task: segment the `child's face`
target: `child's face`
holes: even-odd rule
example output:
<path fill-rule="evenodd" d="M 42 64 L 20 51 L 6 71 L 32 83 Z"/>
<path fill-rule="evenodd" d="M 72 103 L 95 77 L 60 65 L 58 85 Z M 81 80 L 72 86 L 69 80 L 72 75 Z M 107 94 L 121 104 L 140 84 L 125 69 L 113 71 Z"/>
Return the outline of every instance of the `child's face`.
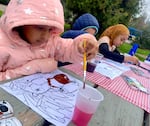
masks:
<path fill-rule="evenodd" d="M 85 31 L 93 35 L 95 34 L 96 30 L 93 28 L 87 28 Z"/>
<path fill-rule="evenodd" d="M 25 25 L 27 26 L 23 26 L 22 29 L 22 35 L 24 39 L 24 40 L 33 45 L 39 45 L 43 43 L 46 43 L 48 40 L 50 36 L 50 34 L 51 28 L 49 26 L 41 25 Z"/>
<path fill-rule="evenodd" d="M 114 44 L 117 48 L 118 47 L 124 43 L 128 38 L 128 35 L 120 35 L 116 37 L 113 41 L 113 46 Z"/>

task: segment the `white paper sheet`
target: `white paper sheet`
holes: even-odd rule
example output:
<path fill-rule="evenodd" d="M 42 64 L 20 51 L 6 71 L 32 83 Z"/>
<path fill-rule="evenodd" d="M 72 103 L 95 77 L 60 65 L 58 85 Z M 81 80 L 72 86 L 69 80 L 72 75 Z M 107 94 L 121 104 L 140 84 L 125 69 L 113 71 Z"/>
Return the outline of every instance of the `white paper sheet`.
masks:
<path fill-rule="evenodd" d="M 125 65 L 124 63 L 120 63 L 109 59 L 106 59 L 101 61 L 104 62 L 113 66 L 119 69 L 124 72 L 131 70 L 130 69 L 130 67 Z"/>
<path fill-rule="evenodd" d="M 79 88 L 82 84 L 82 82 L 70 76 L 69 75 L 58 70 L 55 71 L 49 74 L 36 74 L 28 76 L 9 82 L 6 83 L 0 86 L 2 88 L 19 99 L 21 101 L 28 106 L 38 113 L 47 120 L 57 126 L 67 126 L 70 121 L 71 121 L 73 113 L 76 97 Z M 64 74 L 69 78 L 70 82 L 65 84 L 65 85 L 61 83 L 58 83 L 54 77 L 54 76 L 59 74 Z M 51 87 L 48 83 L 47 78 L 52 78 L 50 79 Z"/>
<path fill-rule="evenodd" d="M 101 60 L 101 63 L 97 63 L 97 65 L 95 71 L 111 79 L 113 79 L 119 76 L 123 73 L 129 70 L 130 70 L 130 68 L 120 63 L 107 59 L 105 60 Z"/>

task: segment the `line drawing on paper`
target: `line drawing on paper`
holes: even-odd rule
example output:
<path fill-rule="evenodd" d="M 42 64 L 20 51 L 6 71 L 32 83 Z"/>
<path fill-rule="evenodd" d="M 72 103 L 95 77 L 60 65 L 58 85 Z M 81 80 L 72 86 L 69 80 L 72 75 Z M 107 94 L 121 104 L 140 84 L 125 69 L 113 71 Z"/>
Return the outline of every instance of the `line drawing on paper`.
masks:
<path fill-rule="evenodd" d="M 41 74 L 41 73 L 28 76 L 3 84 L 1 87 L 19 99 L 24 103 L 35 111 L 42 115 L 45 119 L 55 124 L 60 126 L 60 125 L 64 126 L 68 124 L 71 120 L 72 114 L 74 109 L 75 99 L 81 82 L 70 76 L 58 70 L 55 71 L 49 74 Z"/>

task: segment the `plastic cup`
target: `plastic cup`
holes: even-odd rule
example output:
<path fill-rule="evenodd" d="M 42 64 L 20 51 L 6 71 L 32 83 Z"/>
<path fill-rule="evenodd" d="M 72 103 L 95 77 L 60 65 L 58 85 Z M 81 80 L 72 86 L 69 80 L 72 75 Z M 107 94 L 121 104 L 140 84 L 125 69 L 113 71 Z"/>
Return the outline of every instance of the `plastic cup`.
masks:
<path fill-rule="evenodd" d="M 93 72 L 92 73 L 94 72 L 96 67 L 96 63 L 88 62 L 87 63 L 87 69 L 85 69 L 89 72 Z"/>
<path fill-rule="evenodd" d="M 150 54 L 149 54 L 146 59 L 146 60 L 150 62 Z"/>
<path fill-rule="evenodd" d="M 93 114 L 94 114 L 100 103 L 104 98 L 102 93 L 96 89 L 90 86 L 86 85 L 87 86 L 83 89 L 84 88 L 80 88 L 77 96 L 74 112 L 73 116 L 72 121 L 76 126 L 87 126 Z"/>
<path fill-rule="evenodd" d="M 100 53 L 98 53 L 96 57 L 97 60 L 99 61 L 103 59 L 104 57 L 104 55 Z"/>
<path fill-rule="evenodd" d="M 85 69 L 89 72 L 93 72 L 92 73 L 94 72 L 97 65 L 97 64 L 101 63 L 101 61 L 103 57 L 103 55 L 99 53 L 98 53 L 96 57 L 90 61 L 87 62 L 87 69 Z"/>

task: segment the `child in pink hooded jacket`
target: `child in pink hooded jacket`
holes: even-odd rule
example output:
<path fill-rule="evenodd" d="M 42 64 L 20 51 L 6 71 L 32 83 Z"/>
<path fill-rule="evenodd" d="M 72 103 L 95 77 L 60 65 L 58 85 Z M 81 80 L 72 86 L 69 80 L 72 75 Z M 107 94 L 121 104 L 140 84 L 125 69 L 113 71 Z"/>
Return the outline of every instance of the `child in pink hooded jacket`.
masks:
<path fill-rule="evenodd" d="M 1 17 L 0 22 L 0 81 L 14 78 L 32 74 L 40 72 L 44 73 L 53 71 L 53 70 L 57 69 L 57 60 L 64 62 L 64 61 L 73 62 L 81 62 L 83 57 L 83 52 L 86 51 L 87 55 L 87 59 L 91 59 L 96 55 L 98 48 L 97 41 L 93 35 L 88 34 L 84 34 L 74 39 L 64 39 L 59 36 L 64 30 L 64 15 L 63 8 L 61 4 L 60 0 L 11 0 L 8 5 L 6 9 L 5 14 Z M 86 49 L 83 48 L 83 39 L 86 39 L 87 45 Z"/>

